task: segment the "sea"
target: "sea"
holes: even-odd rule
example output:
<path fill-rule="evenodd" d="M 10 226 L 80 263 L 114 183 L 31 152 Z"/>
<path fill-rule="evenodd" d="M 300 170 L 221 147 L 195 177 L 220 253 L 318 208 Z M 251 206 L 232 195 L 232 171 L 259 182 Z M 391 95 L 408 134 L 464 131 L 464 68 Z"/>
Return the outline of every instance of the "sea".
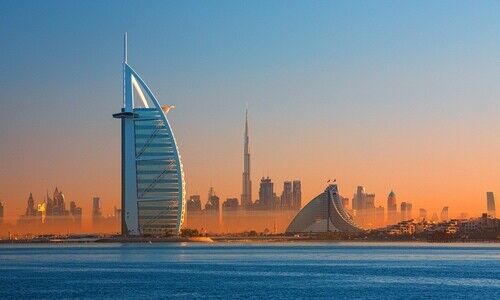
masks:
<path fill-rule="evenodd" d="M 95 243 L 81 244 L 0 244 L 0 299 L 65 299 L 69 298 L 96 299 L 191 299 L 195 298 L 232 299 L 462 299 L 500 299 L 500 244 L 362 243 L 285 243 L 164 243 L 142 244 Z"/>

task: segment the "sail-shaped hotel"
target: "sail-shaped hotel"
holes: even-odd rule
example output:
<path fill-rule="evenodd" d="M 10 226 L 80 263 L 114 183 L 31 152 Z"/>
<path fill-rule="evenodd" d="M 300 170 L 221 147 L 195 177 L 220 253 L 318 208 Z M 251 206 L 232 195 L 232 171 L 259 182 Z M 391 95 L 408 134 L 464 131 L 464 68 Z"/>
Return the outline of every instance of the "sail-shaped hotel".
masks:
<path fill-rule="evenodd" d="M 155 235 L 178 234 L 183 223 L 185 206 L 185 186 L 182 163 L 173 132 L 166 115 L 172 106 L 161 105 L 146 84 L 127 62 L 127 38 L 125 34 L 124 45 L 123 78 L 123 107 L 120 113 L 115 113 L 113 117 L 121 119 L 122 149 L 122 235 Z"/>

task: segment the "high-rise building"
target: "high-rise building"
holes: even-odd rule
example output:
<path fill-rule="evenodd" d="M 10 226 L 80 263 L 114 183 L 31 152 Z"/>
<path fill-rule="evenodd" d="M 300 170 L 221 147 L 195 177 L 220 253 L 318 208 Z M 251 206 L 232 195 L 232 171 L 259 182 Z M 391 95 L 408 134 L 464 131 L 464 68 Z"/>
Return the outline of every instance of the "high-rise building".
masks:
<path fill-rule="evenodd" d="M 281 196 L 281 207 L 285 209 L 289 209 L 292 208 L 293 196 L 292 186 L 292 182 L 290 181 L 285 181 L 283 187 L 283 192 Z"/>
<path fill-rule="evenodd" d="M 93 197 L 92 202 L 92 222 L 94 226 L 98 225 L 100 223 L 102 216 L 101 205 L 100 198 L 98 197 Z"/>
<path fill-rule="evenodd" d="M 465 212 L 462 212 L 460 215 L 460 219 L 463 220 L 465 220 L 469 219 L 469 214 Z"/>
<path fill-rule="evenodd" d="M 412 204 L 408 202 L 401 202 L 401 209 L 400 207 L 401 213 L 401 217 L 402 221 L 412 220 Z"/>
<path fill-rule="evenodd" d="M 52 209 L 51 214 L 57 216 L 63 216 L 68 214 L 65 207 L 65 198 L 63 193 L 56 187 L 53 196 Z"/>
<path fill-rule="evenodd" d="M 439 221 L 439 219 L 436 212 L 434 212 L 431 218 L 431 222 L 434 222 L 435 223 Z"/>
<path fill-rule="evenodd" d="M 493 192 L 487 192 L 487 215 L 494 218 L 496 217 L 496 212 L 495 201 Z"/>
<path fill-rule="evenodd" d="M 364 201 L 363 209 L 367 210 L 374 209 L 375 207 L 375 194 L 365 194 Z"/>
<path fill-rule="evenodd" d="M 122 217 L 122 209 L 118 208 L 115 205 L 114 209 L 114 213 L 113 216 L 115 217 L 115 221 L 118 225 L 121 221 Z"/>
<path fill-rule="evenodd" d="M 396 195 L 391 189 L 391 191 L 388 196 L 387 201 L 387 220 L 389 224 L 394 224 L 398 223 L 397 212 L 397 208 Z"/>
<path fill-rule="evenodd" d="M 82 209 L 81 207 L 77 207 L 76 203 L 73 201 L 71 201 L 70 204 L 70 214 L 73 218 L 74 221 L 77 226 L 81 226 L 82 216 Z"/>
<path fill-rule="evenodd" d="M 449 219 L 449 210 L 447 206 L 445 208 L 444 206 L 441 212 L 441 221 L 448 221 Z"/>
<path fill-rule="evenodd" d="M 275 200 L 274 195 L 275 197 L 274 190 L 274 185 L 272 181 L 269 177 L 266 178 L 262 177 L 261 179 L 259 193 L 259 204 L 261 209 L 273 209 L 275 205 L 274 200 Z"/>
<path fill-rule="evenodd" d="M 419 210 L 419 219 L 420 221 L 428 219 L 427 218 L 427 211 L 425 209 L 421 208 Z"/>
<path fill-rule="evenodd" d="M 293 194 L 292 207 L 297 210 L 301 209 L 301 181 L 299 180 L 295 180 L 293 181 L 292 194 Z"/>
<path fill-rule="evenodd" d="M 252 185 L 250 171 L 250 163 L 249 140 L 248 117 L 248 109 L 245 113 L 244 146 L 244 168 L 242 176 L 242 185 L 241 206 L 245 209 L 249 209 L 252 205 Z"/>
<path fill-rule="evenodd" d="M 380 206 L 373 208 L 375 216 L 374 217 L 374 225 L 379 227 L 384 225 L 385 215 L 385 211 L 384 207 Z"/>
<path fill-rule="evenodd" d="M 238 210 L 239 206 L 238 199 L 236 198 L 227 198 L 222 205 L 222 209 L 225 211 L 234 211 Z"/>
<path fill-rule="evenodd" d="M 187 210 L 188 212 L 192 212 L 201 211 L 201 200 L 200 195 L 192 195 L 189 198 L 188 202 L 187 200 Z"/>
<path fill-rule="evenodd" d="M 208 199 L 206 204 L 205 205 L 205 210 L 210 211 L 219 211 L 220 204 L 220 200 L 218 196 L 215 193 L 215 191 L 213 187 L 210 187 L 208 194 Z"/>
<path fill-rule="evenodd" d="M 352 209 L 355 210 L 361 210 L 365 208 L 365 194 L 366 196 L 365 190 L 363 186 L 358 186 L 357 189 L 356 193 L 353 197 L 352 204 Z"/>
<path fill-rule="evenodd" d="M 181 159 L 175 138 L 167 117 L 167 113 L 173 106 L 161 105 L 144 81 L 127 62 L 127 48 L 125 35 L 123 70 L 123 107 L 120 113 L 115 113 L 113 117 L 121 119 L 122 135 L 122 234 L 129 235 L 154 234 L 152 235 L 178 234 L 182 226 L 185 208 L 185 183 Z"/>
<path fill-rule="evenodd" d="M 53 202 L 52 198 L 50 198 L 48 191 L 47 189 L 45 203 L 46 212 L 46 216 L 50 216 L 52 215 L 53 207 Z"/>
<path fill-rule="evenodd" d="M 32 193 L 30 192 L 27 204 L 26 213 L 25 211 L 25 216 L 36 216 L 37 212 L 37 210 L 35 207 L 34 199 Z"/>
<path fill-rule="evenodd" d="M 384 224 L 384 219 L 380 219 L 380 216 L 385 212 L 384 208 L 380 206 L 377 208 L 375 205 L 375 194 L 367 194 L 363 186 L 358 186 L 356 192 L 353 197 L 352 202 L 353 213 L 355 221 L 362 226 L 369 227 L 377 227 Z"/>

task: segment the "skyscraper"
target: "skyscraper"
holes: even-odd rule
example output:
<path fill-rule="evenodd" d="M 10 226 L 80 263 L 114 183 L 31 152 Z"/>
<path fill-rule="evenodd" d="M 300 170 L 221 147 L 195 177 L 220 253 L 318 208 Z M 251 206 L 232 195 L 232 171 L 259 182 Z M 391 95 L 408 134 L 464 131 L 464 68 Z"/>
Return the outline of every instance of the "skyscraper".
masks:
<path fill-rule="evenodd" d="M 445 208 L 444 206 L 441 212 L 441 221 L 447 221 L 449 218 L 448 213 L 449 215 L 449 210 L 447 206 Z"/>
<path fill-rule="evenodd" d="M 66 212 L 65 205 L 64 196 L 62 192 L 58 190 L 58 189 L 56 186 L 53 196 L 53 203 L 52 214 L 58 216 L 65 215 L 65 210 Z"/>
<path fill-rule="evenodd" d="M 244 209 L 249 209 L 252 205 L 252 185 L 250 171 L 250 160 L 249 143 L 248 120 L 248 109 L 245 113 L 244 146 L 244 168 L 242 176 L 242 187 L 241 204 Z"/>
<path fill-rule="evenodd" d="M 419 221 L 427 220 L 427 211 L 425 209 L 421 208 L 419 210 Z"/>
<path fill-rule="evenodd" d="M 358 186 L 357 189 L 356 193 L 353 198 L 352 203 L 352 209 L 355 210 L 363 210 L 365 207 L 365 194 L 366 196 L 365 190 L 363 186 Z"/>
<path fill-rule="evenodd" d="M 201 211 L 201 200 L 200 195 L 191 195 L 189 198 L 188 202 L 187 200 L 187 211 L 190 212 Z"/>
<path fill-rule="evenodd" d="M 293 196 L 292 186 L 292 182 L 290 181 L 285 181 L 283 185 L 283 192 L 281 196 L 281 207 L 285 209 L 289 209 L 292 208 Z"/>
<path fill-rule="evenodd" d="M 365 194 L 364 200 L 365 199 L 364 203 L 364 207 L 362 207 L 366 210 L 374 209 L 375 207 L 375 194 Z"/>
<path fill-rule="evenodd" d="M 35 207 L 34 200 L 32 193 L 30 192 L 27 204 L 26 213 L 25 211 L 25 216 L 35 216 L 37 213 L 37 211 Z"/>
<path fill-rule="evenodd" d="M 98 197 L 93 197 L 92 202 L 92 222 L 94 226 L 98 225 L 101 220 L 102 215 L 101 208 L 100 198 Z"/>
<path fill-rule="evenodd" d="M 127 58 L 126 36 L 125 34 L 123 70 L 123 107 L 120 113 L 115 113 L 113 117 L 121 119 L 122 137 L 122 234 L 129 235 L 151 234 L 156 235 L 179 234 L 184 218 L 185 205 L 185 186 L 183 170 L 179 152 L 173 132 L 166 115 L 173 106 L 161 105 L 144 81 L 128 63 Z"/>
<path fill-rule="evenodd" d="M 494 196 L 493 192 L 487 192 L 487 214 L 492 217 L 495 218 L 496 216 L 496 210 Z"/>
<path fill-rule="evenodd" d="M 412 204 L 408 202 L 401 202 L 401 215 L 402 221 L 412 220 Z"/>
<path fill-rule="evenodd" d="M 397 210 L 396 195 L 391 189 L 391 191 L 388 196 L 387 201 L 387 219 L 389 224 L 395 224 L 398 222 L 397 215 Z"/>
<path fill-rule="evenodd" d="M 81 207 L 77 207 L 76 203 L 73 201 L 71 201 L 70 204 L 70 213 L 75 223 L 78 227 L 81 226 L 82 216 L 82 209 Z"/>
<path fill-rule="evenodd" d="M 259 202 L 260 208 L 265 209 L 273 209 L 274 207 L 274 185 L 272 181 L 269 177 L 266 178 L 262 177 L 261 179 L 259 193 Z"/>
<path fill-rule="evenodd" d="M 215 191 L 213 187 L 210 187 L 208 194 L 208 199 L 206 204 L 205 205 L 205 210 L 210 211 L 219 211 L 220 207 L 220 201 L 219 197 L 215 194 Z"/>
<path fill-rule="evenodd" d="M 293 209 L 297 209 L 297 210 L 301 209 L 301 181 L 299 180 L 294 180 L 292 189 L 293 197 L 292 205 Z"/>
<path fill-rule="evenodd" d="M 238 199 L 236 198 L 227 198 L 222 205 L 222 210 L 227 211 L 234 211 L 238 210 L 239 206 Z"/>

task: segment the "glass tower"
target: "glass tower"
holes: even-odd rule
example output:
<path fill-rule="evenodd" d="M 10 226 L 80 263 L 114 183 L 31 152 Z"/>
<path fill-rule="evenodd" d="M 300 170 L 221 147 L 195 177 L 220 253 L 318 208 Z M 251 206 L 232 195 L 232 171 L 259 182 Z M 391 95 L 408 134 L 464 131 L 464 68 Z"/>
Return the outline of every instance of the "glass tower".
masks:
<path fill-rule="evenodd" d="M 181 160 L 173 132 L 166 115 L 173 106 L 161 106 L 149 88 L 141 78 L 127 63 L 126 36 L 123 68 L 124 80 L 124 101 L 122 111 L 112 116 L 122 119 L 122 235 L 156 235 L 179 234 L 183 222 L 185 207 L 185 185 Z"/>

